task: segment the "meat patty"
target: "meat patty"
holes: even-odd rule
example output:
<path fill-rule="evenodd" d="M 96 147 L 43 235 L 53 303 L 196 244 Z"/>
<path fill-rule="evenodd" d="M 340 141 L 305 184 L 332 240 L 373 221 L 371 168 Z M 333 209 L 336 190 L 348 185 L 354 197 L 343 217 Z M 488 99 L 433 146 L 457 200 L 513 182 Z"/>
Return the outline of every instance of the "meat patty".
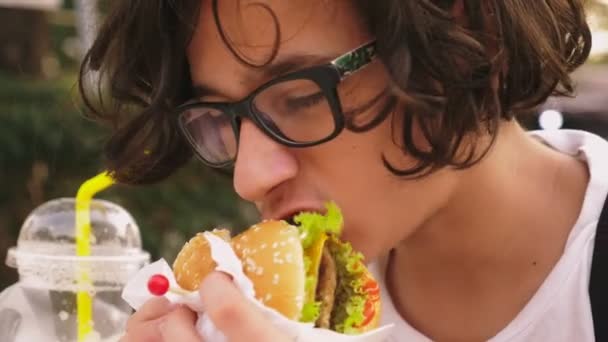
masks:
<path fill-rule="evenodd" d="M 319 270 L 318 281 L 316 293 L 316 300 L 321 302 L 320 314 L 315 323 L 316 327 L 326 328 L 330 328 L 330 318 L 333 307 L 336 287 L 337 285 L 337 271 L 335 262 L 329 251 L 327 244 L 326 244 L 323 249 Z"/>

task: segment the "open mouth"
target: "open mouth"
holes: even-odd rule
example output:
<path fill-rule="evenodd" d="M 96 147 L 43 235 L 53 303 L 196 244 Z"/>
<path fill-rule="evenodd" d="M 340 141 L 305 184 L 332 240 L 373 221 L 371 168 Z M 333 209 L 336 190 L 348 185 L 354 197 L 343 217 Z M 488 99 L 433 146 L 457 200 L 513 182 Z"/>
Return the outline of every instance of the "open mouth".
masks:
<path fill-rule="evenodd" d="M 290 213 L 289 214 L 282 217 L 281 220 L 286 221 L 288 224 L 296 226 L 299 225 L 295 222 L 295 218 L 301 213 L 307 212 L 308 213 L 318 213 L 322 215 L 324 214 L 323 211 L 312 209 L 300 209 L 302 210 L 297 210 Z"/>
<path fill-rule="evenodd" d="M 296 226 L 297 225 L 295 221 L 295 216 L 298 214 L 296 213 L 291 215 L 290 215 L 284 218 L 283 220 L 287 222 L 288 224 Z"/>

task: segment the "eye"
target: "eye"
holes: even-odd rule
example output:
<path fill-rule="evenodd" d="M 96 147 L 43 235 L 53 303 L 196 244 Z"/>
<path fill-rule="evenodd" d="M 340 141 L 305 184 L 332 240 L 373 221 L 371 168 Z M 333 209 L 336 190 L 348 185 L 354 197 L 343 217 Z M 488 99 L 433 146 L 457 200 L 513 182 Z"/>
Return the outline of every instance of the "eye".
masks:
<path fill-rule="evenodd" d="M 288 97 L 285 100 L 285 104 L 287 108 L 292 111 L 295 111 L 308 108 L 316 105 L 320 103 L 324 99 L 324 95 L 320 92 L 318 92 L 313 94 L 304 96 L 300 96 Z"/>

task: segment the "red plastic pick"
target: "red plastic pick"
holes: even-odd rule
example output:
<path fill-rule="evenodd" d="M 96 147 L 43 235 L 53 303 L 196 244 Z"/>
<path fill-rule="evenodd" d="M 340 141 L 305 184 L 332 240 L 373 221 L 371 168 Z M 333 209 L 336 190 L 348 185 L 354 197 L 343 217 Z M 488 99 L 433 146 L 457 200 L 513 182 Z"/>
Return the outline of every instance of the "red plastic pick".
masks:
<path fill-rule="evenodd" d="M 168 292 L 169 288 L 169 281 L 164 275 L 160 274 L 156 274 L 151 276 L 148 282 L 147 286 L 150 293 L 157 296 L 161 296 Z"/>

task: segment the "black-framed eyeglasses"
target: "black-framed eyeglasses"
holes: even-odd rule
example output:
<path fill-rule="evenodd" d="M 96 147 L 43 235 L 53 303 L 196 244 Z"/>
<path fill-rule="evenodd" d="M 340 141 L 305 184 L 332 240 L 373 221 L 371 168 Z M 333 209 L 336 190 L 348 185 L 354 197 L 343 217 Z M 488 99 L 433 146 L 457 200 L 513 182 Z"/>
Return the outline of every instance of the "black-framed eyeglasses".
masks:
<path fill-rule="evenodd" d="M 200 102 L 188 103 L 177 108 L 177 119 L 180 130 L 190 144 L 201 161 L 212 167 L 227 167 L 233 164 L 237 155 L 241 118 L 248 118 L 269 137 L 282 144 L 291 147 L 309 147 L 329 141 L 338 135 L 344 129 L 345 121 L 336 86 L 350 75 L 356 72 L 372 62 L 376 55 L 375 40 L 365 44 L 338 57 L 327 64 L 308 68 L 284 75 L 260 86 L 244 99 L 234 103 L 216 102 Z"/>

